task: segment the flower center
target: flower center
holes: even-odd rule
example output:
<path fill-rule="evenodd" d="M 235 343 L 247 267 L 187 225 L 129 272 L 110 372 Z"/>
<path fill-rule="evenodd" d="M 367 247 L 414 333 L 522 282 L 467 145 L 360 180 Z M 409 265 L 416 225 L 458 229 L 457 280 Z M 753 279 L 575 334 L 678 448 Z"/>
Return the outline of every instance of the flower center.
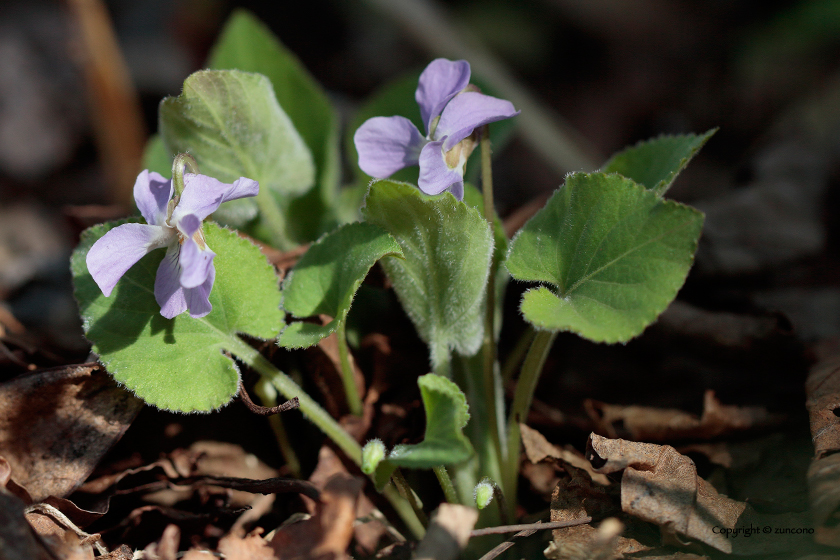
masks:
<path fill-rule="evenodd" d="M 462 173 L 467 160 L 474 150 L 477 144 L 473 135 L 471 135 L 466 138 L 457 144 L 451 149 L 444 153 L 444 159 L 448 168 L 453 170 L 460 169 Z"/>

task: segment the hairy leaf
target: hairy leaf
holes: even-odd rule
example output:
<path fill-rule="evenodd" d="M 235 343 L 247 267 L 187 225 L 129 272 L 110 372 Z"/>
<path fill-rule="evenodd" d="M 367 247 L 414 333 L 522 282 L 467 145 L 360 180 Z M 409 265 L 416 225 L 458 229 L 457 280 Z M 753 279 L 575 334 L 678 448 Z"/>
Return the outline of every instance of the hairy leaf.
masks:
<path fill-rule="evenodd" d="M 380 259 L 386 256 L 402 256 L 402 250 L 393 237 L 376 225 L 365 223 L 355 223 L 345 225 L 318 240 L 303 256 L 285 282 L 283 304 L 286 311 L 300 318 L 323 314 L 334 318 L 326 325 L 303 322 L 292 323 L 283 332 L 278 342 L 282 347 L 299 348 L 311 346 L 338 329 L 340 323 L 345 320 L 356 292 L 372 266 Z"/>
<path fill-rule="evenodd" d="M 284 324 L 276 275 L 273 269 L 256 246 L 233 232 L 205 222 L 204 230 L 207 243 L 217 255 L 214 261 L 216 276 L 210 299 L 213 309 L 210 314 L 200 319 L 195 319 L 184 313 L 169 321 L 162 316 L 153 291 L 158 266 L 165 253 L 163 249 L 153 251 L 144 257 L 122 277 L 110 297 L 105 297 L 88 272 L 85 259 L 92 244 L 119 223 L 110 222 L 86 230 L 72 257 L 75 296 L 79 306 L 85 332 L 101 362 L 115 379 L 148 403 L 163 409 L 184 412 L 200 412 L 211 411 L 227 404 L 238 391 L 239 373 L 235 364 L 223 351 L 237 352 L 249 348 L 236 335 L 242 333 L 261 339 L 269 339 L 277 335 Z"/>
<path fill-rule="evenodd" d="M 683 283 L 692 263 L 703 221 L 703 214 L 690 207 L 659 198 L 656 193 L 618 175 L 574 173 L 568 176 L 566 182 L 540 211 L 528 222 L 511 242 L 506 265 L 514 279 L 540 282 L 548 285 L 526 291 L 520 307 L 527 320 L 540 329 L 572 331 L 592 340 L 602 342 L 624 342 L 641 333 L 670 303 Z"/>

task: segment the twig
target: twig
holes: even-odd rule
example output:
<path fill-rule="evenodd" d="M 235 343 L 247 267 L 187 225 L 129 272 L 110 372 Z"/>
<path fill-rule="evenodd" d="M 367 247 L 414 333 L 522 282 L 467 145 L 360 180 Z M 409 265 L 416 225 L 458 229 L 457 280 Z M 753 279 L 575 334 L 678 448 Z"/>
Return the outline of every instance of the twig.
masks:
<path fill-rule="evenodd" d="M 272 407 L 265 407 L 255 404 L 247 393 L 243 384 L 240 379 L 239 390 L 239 395 L 241 400 L 253 413 L 265 416 L 269 416 L 290 410 L 295 409 L 299 407 L 299 400 L 297 396 L 279 405 Z"/>
<path fill-rule="evenodd" d="M 592 521 L 592 517 L 585 517 L 569 521 L 559 522 L 552 522 L 501 526 L 483 529 L 473 530 L 470 535 L 471 537 L 494 534 L 502 534 L 510 532 L 519 531 L 512 538 L 531 536 L 538 531 L 536 530 L 554 529 L 585 524 Z M 514 545 L 513 539 L 504 542 L 498 545 L 482 556 L 479 560 L 492 560 Z"/>
<path fill-rule="evenodd" d="M 79 544 L 83 546 L 88 544 L 92 544 L 96 548 L 100 555 L 107 555 L 108 551 L 102 543 L 102 539 L 100 533 L 89 534 L 84 531 L 75 524 L 65 515 L 58 509 L 46 503 L 39 503 L 28 506 L 23 513 L 38 513 L 50 517 L 55 521 L 74 533 L 82 540 Z"/>
<path fill-rule="evenodd" d="M 592 517 L 584 517 L 573 520 L 554 522 L 538 522 L 530 524 L 522 524 L 501 526 L 472 530 L 470 536 L 471 538 L 476 537 L 495 534 L 502 534 L 514 532 L 521 532 L 562 528 L 586 524 L 592 521 Z"/>

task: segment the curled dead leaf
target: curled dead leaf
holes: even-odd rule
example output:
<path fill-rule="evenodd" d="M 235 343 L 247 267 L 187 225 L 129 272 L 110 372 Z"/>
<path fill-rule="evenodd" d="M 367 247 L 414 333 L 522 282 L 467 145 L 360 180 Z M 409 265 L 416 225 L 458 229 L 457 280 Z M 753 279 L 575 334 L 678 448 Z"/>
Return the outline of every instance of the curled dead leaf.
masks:
<path fill-rule="evenodd" d="M 840 341 L 829 340 L 817 347 L 818 361 L 810 370 L 806 383 L 806 405 L 809 414 L 811 435 L 816 453 L 808 471 L 809 494 L 816 532 L 816 541 L 827 545 L 840 546 L 840 525 L 836 524 L 840 512 L 840 441 Z"/>
<path fill-rule="evenodd" d="M 98 365 L 91 363 L 39 371 L 20 376 L 0 385 L 0 448 L 10 465 L 16 481 L 26 488 L 34 501 L 40 501 L 49 496 L 66 496 L 89 476 L 100 459 L 123 434 L 143 405 L 141 401 L 117 385 Z"/>
<path fill-rule="evenodd" d="M 648 441 L 659 442 L 691 439 L 706 440 L 729 434 L 779 425 L 785 418 L 781 415 L 772 414 L 762 407 L 741 407 L 722 404 L 711 390 L 705 392 L 703 412 L 701 417 L 679 410 L 639 406 L 612 405 L 592 400 L 586 400 L 584 404 L 586 411 L 601 432 L 612 438 L 627 434 L 628 438 L 637 441 Z"/>
<path fill-rule="evenodd" d="M 270 544 L 277 556 L 286 560 L 339 560 L 347 557 L 346 552 L 353 535 L 353 526 L 356 516 L 356 505 L 363 483 L 362 479 L 340 473 L 332 476 L 323 489 L 315 515 L 301 522 L 283 526 L 275 532 Z"/>
<path fill-rule="evenodd" d="M 473 528 L 478 518 L 478 510 L 461 505 L 444 503 L 432 515 L 427 533 L 419 544 L 414 555 L 414 560 L 453 560 L 457 559 L 466 546 Z"/>
<path fill-rule="evenodd" d="M 694 463 L 671 447 L 606 438 L 591 433 L 587 447 L 587 457 L 598 472 L 606 473 L 622 472 L 621 485 L 621 510 L 645 521 L 657 524 L 664 533 L 692 538 L 727 553 L 740 554 L 773 554 L 797 549 L 811 541 L 809 515 L 795 513 L 770 515 L 760 513 L 744 502 L 738 502 L 720 494 L 709 484 L 698 476 Z M 779 533 L 775 528 L 799 529 L 796 533 Z M 745 538 L 747 532 L 755 538 Z"/>

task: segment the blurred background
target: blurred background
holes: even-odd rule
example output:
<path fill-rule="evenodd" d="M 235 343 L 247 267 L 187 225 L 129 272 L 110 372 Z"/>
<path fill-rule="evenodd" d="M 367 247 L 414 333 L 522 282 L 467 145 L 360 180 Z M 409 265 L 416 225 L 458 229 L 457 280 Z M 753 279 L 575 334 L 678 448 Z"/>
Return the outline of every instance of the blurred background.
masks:
<path fill-rule="evenodd" d="M 237 6 L 252 10 L 294 52 L 329 93 L 346 124 L 367 95 L 406 72 L 416 72 L 437 56 L 470 59 L 474 74 L 491 83 L 523 110 L 513 139 L 498 151 L 494 170 L 498 211 L 514 223 L 517 211 L 541 200 L 561 183 L 567 171 L 596 169 L 609 155 L 627 145 L 663 133 L 701 132 L 721 128 L 668 193 L 705 211 L 707 220 L 696 266 L 680 298 L 701 309 L 778 316 L 797 341 L 807 343 L 840 334 L 840 298 L 837 208 L 840 146 L 840 2 L 834 0 L 387 0 L 279 2 L 204 0 L 4 0 L 0 5 L 0 315 L 0 361 L 8 365 L 48 365 L 86 356 L 70 287 L 67 260 L 81 228 L 95 221 L 122 214 L 147 136 L 156 130 L 157 105 L 164 96 L 177 95 L 186 76 L 200 68 L 225 19 Z"/>

